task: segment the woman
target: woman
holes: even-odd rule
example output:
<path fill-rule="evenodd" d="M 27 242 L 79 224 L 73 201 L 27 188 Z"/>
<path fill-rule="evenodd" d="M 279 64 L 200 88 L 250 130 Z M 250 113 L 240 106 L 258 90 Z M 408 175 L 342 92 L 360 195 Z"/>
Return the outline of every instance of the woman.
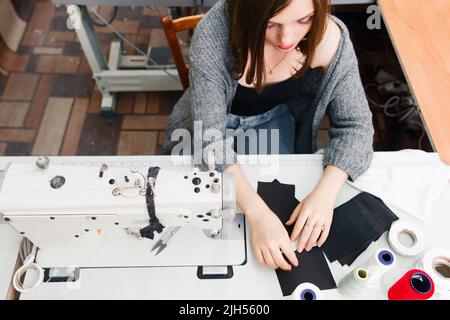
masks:
<path fill-rule="evenodd" d="M 234 151 L 231 163 L 218 162 L 216 167 L 219 171 L 233 172 L 236 178 L 237 202 L 251 224 L 253 250 L 258 261 L 273 268 L 291 269 L 291 265 L 299 265 L 290 243 L 298 238 L 297 251 L 310 250 L 316 245 L 321 246 L 327 238 L 332 221 L 333 209 L 337 195 L 347 179 L 354 179 L 368 168 L 373 153 L 372 146 L 373 127 L 371 115 L 361 82 L 357 62 L 347 29 L 341 21 L 329 14 L 329 4 L 327 0 L 221 0 L 207 13 L 197 27 L 193 37 L 190 52 L 190 87 L 178 102 L 169 118 L 167 130 L 166 152 L 171 152 L 174 142 L 170 140 L 175 129 L 186 128 L 192 132 L 195 121 L 200 121 L 202 130 L 215 129 L 221 133 L 224 141 L 227 137 L 225 133 L 227 129 L 279 128 L 280 153 L 311 153 L 316 151 L 315 141 L 325 111 L 330 119 L 330 142 L 324 151 L 324 173 L 315 189 L 300 203 L 286 223 L 294 226 L 290 237 L 283 224 L 252 188 L 236 161 Z M 226 156 L 231 155 L 224 143 L 215 139 L 211 144 L 194 133 L 194 144 L 202 143 L 205 151 L 213 147 L 216 153 L 227 152 Z"/>

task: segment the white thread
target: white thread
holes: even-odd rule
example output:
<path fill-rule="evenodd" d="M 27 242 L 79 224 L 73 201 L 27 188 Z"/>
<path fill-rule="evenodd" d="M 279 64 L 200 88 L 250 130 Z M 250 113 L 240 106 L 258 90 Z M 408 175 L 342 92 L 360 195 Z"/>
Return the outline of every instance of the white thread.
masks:
<path fill-rule="evenodd" d="M 369 271 L 363 268 L 357 268 L 343 278 L 339 283 L 338 288 L 341 293 L 346 296 L 354 296 L 361 292 L 366 286 L 369 275 Z"/>
<path fill-rule="evenodd" d="M 18 269 L 15 273 L 13 279 L 13 285 L 16 290 L 22 293 L 27 293 L 41 285 L 43 283 L 44 275 L 44 270 L 38 264 L 34 263 L 35 255 L 30 253 L 25 260 L 23 266 Z M 25 287 L 21 280 L 23 275 L 30 270 L 35 270 L 37 273 L 37 279 L 34 284 L 28 287 Z"/>
<path fill-rule="evenodd" d="M 363 264 L 360 266 L 369 272 L 369 275 L 367 283 L 367 287 L 371 289 L 379 289 L 381 286 L 381 278 L 385 275 L 387 271 L 393 268 L 396 264 L 397 260 L 395 254 L 390 249 L 386 248 L 380 248 Z"/>
<path fill-rule="evenodd" d="M 388 236 L 388 240 L 389 244 L 394 251 L 403 256 L 411 257 L 420 254 L 424 250 L 425 246 L 425 237 L 422 231 L 415 224 L 410 221 L 404 220 L 398 220 L 391 225 Z M 413 242 L 411 246 L 408 246 L 402 243 L 398 237 L 403 234 L 412 238 Z"/>
<path fill-rule="evenodd" d="M 418 268 L 426 272 L 432 279 L 435 285 L 435 289 L 436 293 L 442 296 L 447 299 L 450 299 L 450 250 L 439 248 L 438 248 L 427 251 L 421 261 L 419 261 Z"/>

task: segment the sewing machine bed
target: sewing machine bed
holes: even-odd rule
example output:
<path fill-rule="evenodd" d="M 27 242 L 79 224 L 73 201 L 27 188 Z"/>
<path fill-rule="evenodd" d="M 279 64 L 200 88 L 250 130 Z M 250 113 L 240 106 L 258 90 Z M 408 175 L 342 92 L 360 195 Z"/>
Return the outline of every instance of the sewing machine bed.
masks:
<path fill-rule="evenodd" d="M 189 226 L 184 227 L 180 229 L 162 252 L 156 255 L 156 251 L 150 251 L 162 235 L 156 235 L 154 241 L 146 238 L 139 239 L 127 233 L 121 227 L 104 229 L 99 232 L 94 228 L 69 242 L 63 243 L 39 250 L 37 254 L 37 263 L 44 267 L 73 266 L 86 268 L 103 267 L 142 267 L 165 266 L 233 266 L 245 264 L 246 259 L 245 222 L 243 214 L 237 214 L 234 220 L 225 227 L 215 239 L 210 238 L 200 229 Z M 58 229 L 58 232 L 74 232 L 68 229 L 78 230 L 86 228 L 85 224 L 81 227 L 82 220 L 78 217 L 58 217 L 58 219 L 66 229 Z M 104 224 L 109 218 L 112 226 L 116 216 L 98 216 L 96 220 Z M 34 223 L 48 223 L 50 217 L 42 216 Z M 20 225 L 19 221 L 15 217 L 16 225 Z"/>
<path fill-rule="evenodd" d="M 245 219 L 242 213 L 228 216 L 225 221 L 221 211 L 217 209 L 227 205 L 227 184 L 221 181 L 222 175 L 194 173 L 191 179 L 185 179 L 193 172 L 181 170 L 189 163 L 183 163 L 175 170 L 159 170 L 156 186 L 157 193 L 153 199 L 161 226 L 165 226 L 163 231 L 155 229 L 150 235 L 141 235 L 140 230 L 148 224 L 149 216 L 144 186 L 149 187 L 144 177 L 152 163 L 142 161 L 133 163 L 118 162 L 110 159 L 108 166 L 86 162 L 74 165 L 52 164 L 44 170 L 32 165 L 16 163 L 10 165 L 0 182 L 2 207 L 8 223 L 19 233 L 31 240 L 39 247 L 35 261 L 45 268 L 74 266 L 83 268 L 181 266 L 236 266 L 246 263 Z M 178 229 L 169 240 L 163 250 L 153 250 L 159 240 L 166 242 L 166 236 L 173 228 Z M 201 192 L 193 192 L 193 182 L 201 177 L 204 185 L 211 183 L 211 188 L 202 185 Z M 62 186 L 53 186 L 52 183 L 59 176 Z M 99 175 L 99 168 L 106 166 L 105 172 Z M 219 190 L 213 190 L 216 179 Z M 162 163 L 164 169 L 173 165 Z M 212 218 L 202 217 L 204 212 Z"/>

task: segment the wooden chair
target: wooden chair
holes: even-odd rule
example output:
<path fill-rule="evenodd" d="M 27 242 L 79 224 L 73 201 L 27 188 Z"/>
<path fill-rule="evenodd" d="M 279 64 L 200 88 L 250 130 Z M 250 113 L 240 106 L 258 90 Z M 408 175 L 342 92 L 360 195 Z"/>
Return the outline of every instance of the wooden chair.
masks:
<path fill-rule="evenodd" d="M 161 18 L 162 26 L 171 49 L 172 53 L 177 69 L 183 89 L 186 90 L 189 86 L 189 72 L 188 67 L 186 63 L 177 37 L 177 33 L 182 31 L 189 30 L 193 30 L 197 25 L 203 15 L 196 15 L 179 18 L 174 20 L 169 16 L 165 16 Z"/>

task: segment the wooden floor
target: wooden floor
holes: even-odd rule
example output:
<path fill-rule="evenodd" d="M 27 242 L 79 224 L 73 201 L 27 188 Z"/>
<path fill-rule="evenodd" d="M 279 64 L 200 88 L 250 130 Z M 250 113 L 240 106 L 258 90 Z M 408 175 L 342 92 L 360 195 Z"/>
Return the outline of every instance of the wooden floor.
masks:
<path fill-rule="evenodd" d="M 100 114 L 100 95 L 92 79 L 92 74 L 73 31 L 67 29 L 65 7 L 57 8 L 49 1 L 40 0 L 36 4 L 30 21 L 17 53 L 7 52 L 9 65 L 0 70 L 0 155 L 16 156 L 41 155 L 142 155 L 158 154 L 168 116 L 182 92 L 130 93 L 119 94 L 116 108 L 117 114 L 113 120 L 105 120 Z M 361 75 L 364 83 L 370 83 L 379 68 L 384 67 L 402 77 L 393 49 L 389 44 L 383 30 L 369 34 L 360 32 L 348 23 L 360 63 Z M 118 16 L 113 25 L 131 41 L 145 51 L 150 41 L 152 46 L 166 46 L 157 14 L 148 8 L 120 8 Z M 402 130 L 395 119 L 387 118 L 379 108 L 373 108 L 375 130 L 374 144 L 375 150 L 396 150 L 406 148 L 417 148 L 417 132 Z M 115 38 L 107 28 L 96 28 L 104 53 L 108 53 L 110 41 Z M 319 148 L 328 143 L 328 122 L 325 118 L 318 139 Z M 422 149 L 430 151 L 429 142 L 425 137 Z M 125 45 L 126 54 L 135 54 L 133 49 Z M 8 50 L 0 39 L 0 52 Z M 385 97 L 378 97 L 374 92 L 372 98 L 382 102 Z"/>

